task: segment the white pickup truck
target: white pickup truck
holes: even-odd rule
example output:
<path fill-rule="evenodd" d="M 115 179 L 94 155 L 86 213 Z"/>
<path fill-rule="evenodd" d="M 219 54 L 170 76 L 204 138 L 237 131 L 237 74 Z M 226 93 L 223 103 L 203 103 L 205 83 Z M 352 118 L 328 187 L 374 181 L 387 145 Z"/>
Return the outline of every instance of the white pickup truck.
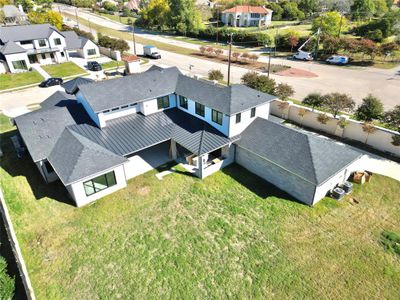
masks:
<path fill-rule="evenodd" d="M 161 56 L 157 47 L 151 45 L 147 45 L 143 47 L 144 55 L 144 56 L 155 59 L 160 59 L 161 57 Z"/>

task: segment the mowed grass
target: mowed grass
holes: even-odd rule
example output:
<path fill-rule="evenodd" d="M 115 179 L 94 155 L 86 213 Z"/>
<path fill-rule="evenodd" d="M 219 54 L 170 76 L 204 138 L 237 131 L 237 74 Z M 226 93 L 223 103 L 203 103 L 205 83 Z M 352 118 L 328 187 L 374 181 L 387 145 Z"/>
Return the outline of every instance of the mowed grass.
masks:
<path fill-rule="evenodd" d="M 26 71 L 28 72 L 16 73 L 0 74 L 0 90 L 4 90 L 8 89 L 21 87 L 27 85 L 38 83 L 40 83 L 44 78 L 36 71 Z"/>
<path fill-rule="evenodd" d="M 371 183 L 356 187 L 352 196 L 360 202 L 356 205 L 346 200 L 339 203 L 327 198 L 313 208 L 291 201 L 289 197 L 237 165 L 231 166 L 203 180 L 178 172 L 167 176 L 161 182 L 154 176 L 157 171 L 150 172 L 129 181 L 128 187 L 85 207 L 77 208 L 63 202 L 68 202 L 65 191 L 59 183 L 45 185 L 32 162 L 26 157 L 18 160 L 13 151 L 9 137 L 17 132 L 13 130 L 1 135 L 0 142 L 5 155 L 1 161 L 0 180 L 33 285 L 37 299 L 87 299 L 230 298 L 284 299 L 289 298 L 332 299 L 397 299 L 400 288 L 400 260 L 397 255 L 385 251 L 380 243 L 381 231 L 400 232 L 400 183 L 391 179 L 375 175 Z"/>
<path fill-rule="evenodd" d="M 87 74 L 87 72 L 83 69 L 74 63 L 72 62 L 67 62 L 59 64 L 54 64 L 43 66 L 42 67 L 47 73 L 53 77 L 60 77 L 62 78 L 77 75 L 83 74 Z"/>

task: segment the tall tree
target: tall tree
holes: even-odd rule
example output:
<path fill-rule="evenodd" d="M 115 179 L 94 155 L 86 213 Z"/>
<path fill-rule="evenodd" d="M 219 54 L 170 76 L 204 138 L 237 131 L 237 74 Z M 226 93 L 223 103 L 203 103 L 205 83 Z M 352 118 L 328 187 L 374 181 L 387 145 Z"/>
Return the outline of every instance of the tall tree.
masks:
<path fill-rule="evenodd" d="M 242 83 L 252 88 L 260 91 L 265 93 L 274 94 L 275 92 L 275 84 L 276 86 L 275 80 L 271 79 L 264 75 L 260 75 L 256 72 L 252 71 L 250 71 L 246 73 L 241 77 Z"/>
<path fill-rule="evenodd" d="M 348 95 L 347 94 L 335 93 L 331 93 L 324 96 L 324 100 L 323 105 L 330 110 L 333 114 L 336 119 L 336 117 L 340 111 L 350 112 L 354 109 L 355 103 L 352 98 Z"/>
<path fill-rule="evenodd" d="M 380 16 L 381 16 L 386 13 L 387 13 L 389 9 L 388 8 L 386 0 L 374 0 L 375 10 L 375 15 Z"/>
<path fill-rule="evenodd" d="M 306 16 L 310 16 L 312 13 L 317 11 L 318 9 L 318 1 L 316 0 L 300 0 L 298 5 L 299 9 L 303 11 L 304 12 Z"/>
<path fill-rule="evenodd" d="M 340 28 L 341 27 L 342 31 L 346 24 L 346 20 L 344 17 L 342 18 L 340 13 L 335 11 L 332 11 L 314 19 L 312 26 L 312 30 L 315 32 L 319 28 L 321 28 L 321 31 L 323 35 L 335 36 L 339 34 Z"/>
<path fill-rule="evenodd" d="M 352 6 L 351 5 L 351 10 L 352 18 L 360 20 L 365 19 L 372 17 L 375 12 L 375 5 L 374 0 L 354 0 L 354 2 Z"/>
<path fill-rule="evenodd" d="M 198 32 L 199 29 L 203 28 L 203 25 L 200 12 L 196 9 L 195 0 L 170 0 L 170 9 L 171 9 L 169 21 L 170 23 L 170 27 L 173 28 L 179 32 L 184 34 L 187 32 Z"/>
<path fill-rule="evenodd" d="M 167 26 L 170 14 L 170 7 L 167 0 L 150 0 L 147 6 L 140 11 L 141 20 L 146 26 L 153 27 L 157 27 L 161 29 Z"/>
<path fill-rule="evenodd" d="M 302 103 L 311 106 L 313 111 L 314 111 L 314 107 L 315 108 L 321 107 L 324 101 L 324 97 L 319 93 L 312 93 L 308 95 L 303 99 Z"/>
<path fill-rule="evenodd" d="M 372 121 L 372 120 L 381 118 L 384 112 L 383 104 L 382 103 L 378 98 L 373 96 L 374 95 L 369 94 L 365 99 L 364 97 L 362 104 L 358 106 L 357 111 L 356 109 L 355 115 L 358 120 L 365 121 Z"/>

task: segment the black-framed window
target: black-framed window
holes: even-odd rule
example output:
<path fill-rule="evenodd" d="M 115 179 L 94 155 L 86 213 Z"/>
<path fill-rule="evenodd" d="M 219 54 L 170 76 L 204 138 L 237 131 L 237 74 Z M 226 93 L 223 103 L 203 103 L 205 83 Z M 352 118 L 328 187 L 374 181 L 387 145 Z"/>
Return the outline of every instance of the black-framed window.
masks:
<path fill-rule="evenodd" d="M 54 55 L 51 51 L 50 55 L 51 59 L 54 59 Z"/>
<path fill-rule="evenodd" d="M 13 61 L 12 64 L 15 70 L 16 69 L 20 69 L 27 70 L 27 65 L 25 60 L 21 60 L 19 61 Z"/>
<path fill-rule="evenodd" d="M 236 116 L 236 123 L 240 123 L 241 121 L 241 113 L 237 113 Z"/>
<path fill-rule="evenodd" d="M 54 172 L 54 170 L 50 163 L 47 161 L 46 160 L 44 164 L 47 172 L 49 174 Z"/>
<path fill-rule="evenodd" d="M 42 59 L 46 59 L 46 55 L 43 53 L 42 52 L 41 57 Z"/>
<path fill-rule="evenodd" d="M 39 47 L 45 47 L 46 45 L 46 41 L 43 39 L 39 40 L 38 39 L 38 43 Z"/>
<path fill-rule="evenodd" d="M 88 49 L 87 51 L 87 55 L 91 56 L 92 55 L 96 55 L 96 50 L 94 49 Z"/>
<path fill-rule="evenodd" d="M 255 117 L 256 113 L 256 108 L 255 107 L 251 109 L 251 113 L 250 116 L 251 118 Z"/>
<path fill-rule="evenodd" d="M 116 185 L 116 180 L 114 171 L 111 171 L 111 172 L 101 175 L 83 183 L 83 184 L 85 191 L 86 196 L 89 196 L 96 193 L 101 191 L 109 187 Z"/>
<path fill-rule="evenodd" d="M 61 56 L 61 57 L 65 57 L 65 53 L 64 52 L 60 52 Z"/>
<path fill-rule="evenodd" d="M 170 96 L 165 96 L 157 98 L 157 105 L 158 109 L 162 109 L 167 108 L 170 106 L 169 97 Z"/>
<path fill-rule="evenodd" d="M 188 109 L 188 101 L 186 97 L 179 95 L 179 106 L 183 108 Z"/>
<path fill-rule="evenodd" d="M 213 109 L 212 112 L 212 121 L 220 125 L 222 125 L 223 119 L 223 114 L 220 112 Z"/>
<path fill-rule="evenodd" d="M 201 104 L 196 102 L 195 107 L 195 112 L 196 114 L 201 116 L 204 117 L 205 115 L 205 106 Z"/>
<path fill-rule="evenodd" d="M 251 18 L 260 18 L 260 14 L 258 13 L 251 13 Z"/>
<path fill-rule="evenodd" d="M 59 38 L 55 38 L 54 40 L 54 44 L 57 45 L 61 45 L 61 39 Z"/>
<path fill-rule="evenodd" d="M 20 41 L 21 46 L 22 45 L 25 45 L 32 44 L 32 40 L 23 40 L 25 41 Z"/>

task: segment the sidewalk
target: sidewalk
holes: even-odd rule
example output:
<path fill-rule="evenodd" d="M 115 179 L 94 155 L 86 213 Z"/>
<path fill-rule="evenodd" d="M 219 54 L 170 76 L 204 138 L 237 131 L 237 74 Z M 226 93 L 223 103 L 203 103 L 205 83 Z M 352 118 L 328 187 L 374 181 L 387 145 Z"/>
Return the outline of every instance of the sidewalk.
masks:
<path fill-rule="evenodd" d="M 31 65 L 33 69 L 37 71 L 40 75 L 44 77 L 44 79 L 47 79 L 51 77 L 39 64 L 33 64 Z"/>

